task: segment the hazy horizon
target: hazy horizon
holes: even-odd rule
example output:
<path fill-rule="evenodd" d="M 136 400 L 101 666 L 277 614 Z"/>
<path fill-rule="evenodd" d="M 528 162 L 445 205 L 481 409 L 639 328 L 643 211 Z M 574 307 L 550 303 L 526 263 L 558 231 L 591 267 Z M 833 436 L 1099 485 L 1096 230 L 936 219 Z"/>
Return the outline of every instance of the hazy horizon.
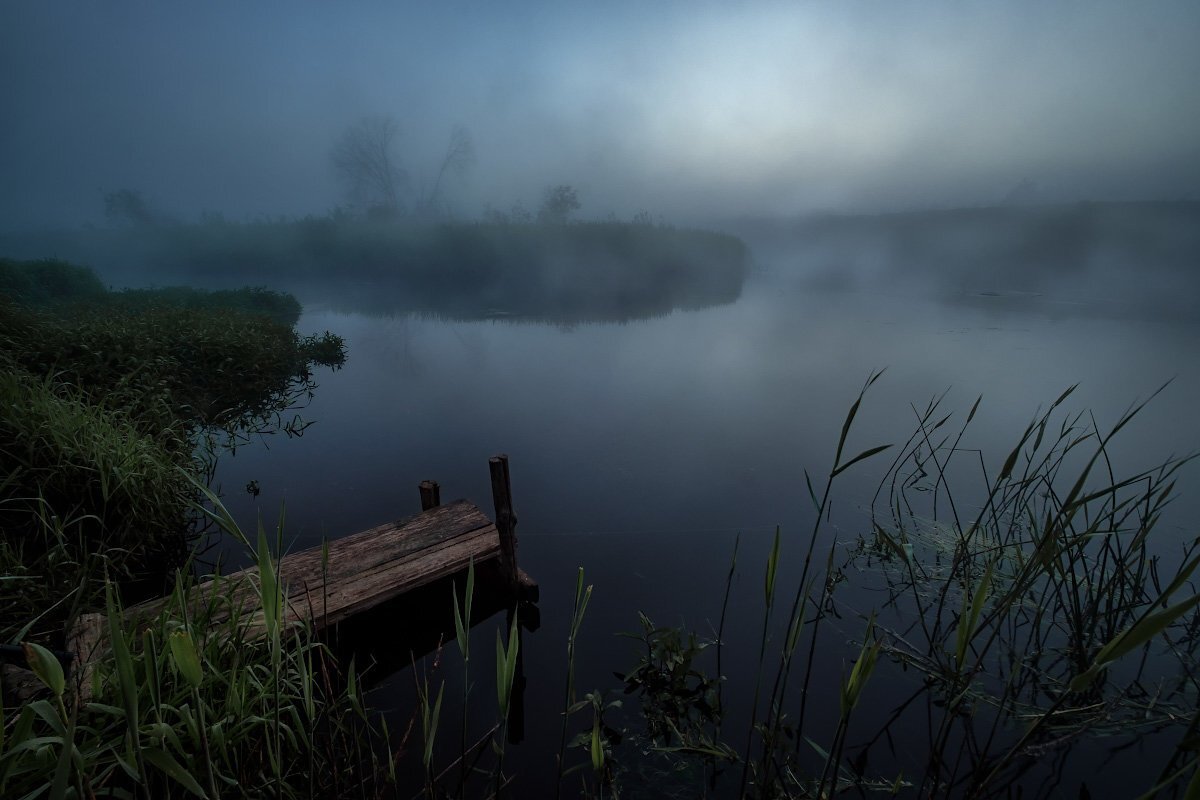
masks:
<path fill-rule="evenodd" d="M 737 216 L 782 216 L 815 211 L 868 212 L 998 203 L 1027 180 L 1025 198 L 1042 201 L 1196 199 L 1200 178 L 1199 5 L 1186 2 L 1022 4 L 759 4 L 736 6 L 715 3 L 506 5 L 289 5 L 7 4 L 0 14 L 0 100 L 7 120 L 0 132 L 0 231 L 104 222 L 103 196 L 118 189 L 135 189 L 163 213 L 187 220 L 217 211 L 232 219 L 321 214 L 347 202 L 329 157 L 337 136 L 366 115 L 391 115 L 401 127 L 396 151 L 416 191 L 429 184 L 454 125 L 469 129 L 476 153 L 472 169 L 449 183 L 444 197 L 457 216 L 476 217 L 487 207 L 536 209 L 543 186 L 565 183 L 578 189 L 582 218 L 627 217 L 641 210 L 678 222 Z"/>

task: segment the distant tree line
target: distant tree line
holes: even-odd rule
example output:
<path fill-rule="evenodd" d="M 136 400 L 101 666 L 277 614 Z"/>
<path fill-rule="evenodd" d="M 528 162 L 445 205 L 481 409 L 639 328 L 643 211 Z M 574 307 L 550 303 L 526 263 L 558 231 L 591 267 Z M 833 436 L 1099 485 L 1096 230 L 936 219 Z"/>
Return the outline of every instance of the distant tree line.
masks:
<path fill-rule="evenodd" d="M 386 115 L 365 116 L 341 132 L 328 155 L 344 191 L 347 205 L 335 207 L 326 217 L 334 223 L 359 218 L 382 222 L 398 221 L 403 218 L 419 222 L 440 222 L 452 218 L 448 195 L 451 181 L 463 178 L 475 164 L 475 150 L 470 132 L 462 124 L 452 127 L 445 149 L 428 179 L 416 186 L 400 155 L 401 126 L 394 117 Z M 517 202 L 507 211 L 486 207 L 482 220 L 494 224 L 526 224 L 561 225 L 570 222 L 572 215 L 582 207 L 576 187 L 564 182 L 545 187 L 535 214 Z M 146 229 L 180 223 L 152 205 L 139 190 L 124 188 L 104 194 L 104 216 L 111 226 Z M 212 227 L 232 224 L 219 212 L 205 211 L 200 218 L 201 224 Z M 648 211 L 639 211 L 631 222 L 650 226 L 654 223 Z M 291 222 L 285 218 L 270 219 L 259 217 L 255 223 Z M 618 221 L 610 213 L 608 222 Z"/>

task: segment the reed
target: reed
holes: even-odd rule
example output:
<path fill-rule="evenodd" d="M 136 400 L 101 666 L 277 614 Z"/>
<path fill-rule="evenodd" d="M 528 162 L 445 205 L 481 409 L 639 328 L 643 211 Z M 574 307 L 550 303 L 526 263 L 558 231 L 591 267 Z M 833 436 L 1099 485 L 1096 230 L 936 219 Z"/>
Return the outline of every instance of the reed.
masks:
<path fill-rule="evenodd" d="M 749 724 L 742 750 L 731 749 L 718 735 L 713 744 L 743 763 L 737 787 L 723 787 L 738 797 L 827 797 L 845 790 L 915 792 L 917 796 L 997 796 L 1038 766 L 1036 756 L 1067 741 L 1158 733 L 1177 737 L 1148 793 L 1179 791 L 1200 766 L 1189 744 L 1200 726 L 1193 702 L 1200 601 L 1192 583 L 1200 562 L 1200 538 L 1170 543 L 1154 533 L 1181 470 L 1194 456 L 1172 457 L 1149 469 L 1121 475 L 1112 461 L 1112 444 L 1150 401 L 1135 404 L 1105 431 L 1088 413 L 1066 413 L 1071 388 L 1032 420 L 998 469 L 964 444 L 983 400 L 978 398 L 957 427 L 938 396 L 922 410 L 914 409 L 916 429 L 895 451 L 857 541 L 847 544 L 827 534 L 836 479 L 850 468 L 891 448 L 878 444 L 846 458 L 856 416 L 878 374 L 872 374 L 847 414 L 822 493 L 807 485 L 817 515 L 799 564 L 790 614 L 771 622 L 786 547 L 777 538 L 768 553 L 761 602 L 763 624 L 756 675 L 773 659 L 777 675 L 762 709 L 759 694 L 715 695 L 722 703 L 747 702 Z M 820 629 L 835 618 L 862 619 L 865 630 L 837 691 L 840 702 L 831 732 L 812 729 L 815 666 L 840 651 Z M 925 726 L 924 761 L 895 761 L 892 776 L 864 772 L 869 753 L 901 726 L 910 731 Z M 911 686 L 890 714 L 872 713 L 865 744 L 851 745 L 848 733 L 865 696 L 882 674 L 892 696 Z M 644 727 L 653 736 L 665 696 L 679 718 L 695 712 L 695 698 L 654 691 L 646 681 L 633 681 Z M 863 588 L 882 593 L 883 602 L 862 608 Z M 829 543 L 823 567 L 814 555 L 821 540 Z M 788 686 L 795 665 L 803 665 L 799 687 Z M 699 753 L 674 747 L 675 758 L 697 758 Z M 626 677 L 640 675 L 645 658 Z M 703 677 L 700 660 L 687 661 Z M 742 685 L 761 685 L 749 674 Z"/>
<path fill-rule="evenodd" d="M 342 672 L 307 623 L 282 624 L 283 590 L 273 578 L 276 558 L 261 530 L 255 556 L 261 564 L 258 603 L 246 609 L 219 576 L 199 594 L 187 572 L 180 573 L 168 607 L 154 620 L 127 621 L 111 584 L 106 595 L 106 635 L 112 655 L 98 662 L 89 702 L 77 703 L 57 661 L 38 645 L 28 645 L 28 661 L 49 696 L 23 705 L 13 719 L 0 726 L 0 793 L 7 797 L 66 796 L 120 795 L 153 798 L 187 794 L 198 797 L 269 797 L 356 796 L 379 789 L 387 777 L 369 770 L 372 739 L 378 732 L 361 717 L 362 699 L 351 673 Z M 266 624 L 266 637 L 250 632 L 258 624 Z"/>
<path fill-rule="evenodd" d="M 201 531 L 191 505 L 198 496 L 184 475 L 210 472 L 218 451 L 278 430 L 298 435 L 308 423 L 289 413 L 316 389 L 311 370 L 318 362 L 336 366 L 344 361 L 344 345 L 337 336 L 299 337 L 290 326 L 299 306 L 290 296 L 258 289 L 211 293 L 180 289 L 109 293 L 89 270 L 62 262 L 16 262 L 0 260 L 0 283 L 11 292 L 0 300 L 0 447 L 6 467 L 0 481 L 0 571 L 9 579 L 0 584 L 0 619 L 0 635 L 8 638 L 36 617 L 33 633 L 43 641 L 62 629 L 68 612 L 101 606 L 104 569 L 128 599 L 158 594 L 171 587 L 163 578 L 167 568 L 182 566 Z"/>

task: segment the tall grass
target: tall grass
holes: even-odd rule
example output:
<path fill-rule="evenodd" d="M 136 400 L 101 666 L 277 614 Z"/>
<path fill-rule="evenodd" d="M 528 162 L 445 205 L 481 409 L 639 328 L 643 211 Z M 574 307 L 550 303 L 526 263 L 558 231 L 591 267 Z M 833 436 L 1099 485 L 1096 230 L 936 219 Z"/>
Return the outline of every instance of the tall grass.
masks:
<path fill-rule="evenodd" d="M 221 446 L 233 446 L 256 432 L 303 429 L 304 421 L 284 415 L 313 392 L 312 368 L 315 363 L 340 364 L 344 359 L 343 343 L 337 336 L 301 337 L 279 315 L 293 320 L 298 307 L 294 298 L 263 290 L 217 293 L 178 290 L 123 294 L 107 292 L 91 271 L 61 262 L 18 262 L 0 261 L 0 361 L 0 549 L 0 600 L 0 637 L 33 630 L 43 643 L 58 645 L 65 613 L 98 605 L 105 569 L 127 598 L 161 593 L 169 588 L 162 576 L 183 563 L 197 534 L 197 517 L 188 510 L 197 495 L 184 474 L 205 474 Z"/>
<path fill-rule="evenodd" d="M 386 777 L 372 766 L 371 739 L 373 732 L 351 674 L 343 673 L 306 623 L 283 624 L 280 613 L 286 594 L 274 578 L 275 558 L 261 529 L 256 555 L 260 565 L 257 602 L 248 607 L 234 585 L 217 576 L 200 590 L 183 571 L 164 611 L 154 619 L 126 619 L 112 590 L 108 591 L 106 633 L 110 655 L 97 661 L 89 702 L 77 703 L 55 660 L 34 646 L 29 661 L 50 695 L 21 707 L 0 741 L 0 793 L 4 796 L 65 796 L 64 787 L 73 787 L 77 797 L 99 795 L 155 797 L 190 795 L 200 797 L 355 797 L 376 792 Z M 266 636 L 258 634 L 265 619 Z"/>
<path fill-rule="evenodd" d="M 925 674 L 941 708 L 930 734 L 932 754 L 921 788 L 948 787 L 983 795 L 1017 776 L 1040 745 L 1057 737 L 1169 728 L 1192 716 L 1194 698 L 1187 684 L 1161 680 L 1173 669 L 1191 670 L 1196 655 L 1197 595 L 1191 581 L 1200 539 L 1166 542 L 1154 530 L 1174 492 L 1177 473 L 1193 456 L 1171 458 L 1147 470 L 1118 474 L 1110 456 L 1113 439 L 1145 409 L 1145 402 L 1134 405 L 1106 430 L 1089 414 L 1063 412 L 1071 388 L 1030 423 L 993 478 L 979 458 L 980 491 L 973 492 L 970 515 L 960 494 L 963 472 L 950 462 L 972 454 L 959 446 L 975 409 L 959 431 L 950 430 L 936 400 L 919 416 L 917 429 L 881 487 L 872 520 L 873 536 L 864 538 L 856 558 L 875 567 L 890 596 L 884 608 L 894 615 L 917 610 L 919 622 L 891 632 L 885 647 L 892 658 Z M 1152 702 L 1144 695 L 1144 681 L 1159 682 L 1159 694 Z"/>
<path fill-rule="evenodd" d="M 718 784 L 718 795 L 825 798 L 847 790 L 913 793 L 917 796 L 1002 796 L 1038 765 L 1038 754 L 1092 738 L 1174 733 L 1178 746 L 1162 752 L 1157 781 L 1147 770 L 1147 794 L 1177 792 L 1200 770 L 1192 745 L 1198 723 L 1195 676 L 1200 614 L 1194 579 L 1200 564 L 1200 536 L 1176 543 L 1154 533 L 1187 457 L 1168 459 L 1152 468 L 1121 475 L 1111 459 L 1112 442 L 1146 407 L 1137 403 L 1105 431 L 1090 414 L 1064 412 L 1070 389 L 1030 423 L 998 469 L 963 444 L 981 403 L 977 401 L 957 428 L 938 397 L 916 416 L 916 430 L 894 453 L 858 542 L 848 545 L 831 536 L 829 510 L 839 475 L 890 448 L 879 444 L 847 456 L 856 417 L 877 375 L 872 376 L 848 411 L 822 492 L 807 482 L 815 513 L 814 528 L 794 560 L 777 537 L 768 554 L 761 596 L 762 632 L 753 674 L 738 677 L 743 695 L 715 694 L 727 701 L 714 714 L 726 716 L 728 702 L 748 702 L 745 744 L 736 751 L 697 710 L 708 707 L 682 693 L 666 693 L 645 679 L 646 657 L 627 675 L 648 733 L 655 737 L 665 701 L 680 724 L 679 740 L 716 730 L 712 750 L 671 746 L 658 734 L 656 752 L 710 760 L 720 753 L 742 763 L 739 782 Z M 836 618 L 863 620 L 860 643 L 837 688 L 817 684 L 818 667 L 845 650 L 823 630 Z M 921 760 L 889 758 L 892 774 L 865 771 L 877 743 L 925 728 Z M 697 686 L 706 680 L 682 631 L 654 637 L 668 644 L 661 662 L 690 664 Z M 790 564 L 796 592 L 788 617 L 771 622 L 782 564 Z M 776 676 L 762 706 L 756 677 L 772 664 Z M 839 699 L 835 715 L 812 712 L 826 693 Z M 864 589 L 882 592 L 884 602 L 863 608 Z M 867 695 L 875 697 L 869 718 L 855 722 Z M 866 743 L 853 744 L 848 733 L 857 724 Z M 882 714 L 878 703 L 891 697 L 898 707 Z M 821 541 L 828 547 L 823 566 L 815 556 Z M 870 688 L 884 674 L 889 690 Z M 799 686 L 788 679 L 801 666 Z"/>

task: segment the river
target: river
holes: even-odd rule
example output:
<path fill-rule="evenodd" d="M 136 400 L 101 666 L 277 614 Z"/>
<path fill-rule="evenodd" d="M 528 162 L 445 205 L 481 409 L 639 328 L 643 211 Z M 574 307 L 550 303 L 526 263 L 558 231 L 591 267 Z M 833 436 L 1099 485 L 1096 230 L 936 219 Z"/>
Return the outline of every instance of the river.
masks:
<path fill-rule="evenodd" d="M 682 624 L 710 637 L 715 629 L 736 536 L 741 537 L 727 637 L 727 671 L 746 689 L 756 655 L 764 563 L 777 525 L 782 529 L 783 579 L 794 579 L 815 517 L 804 474 L 821 483 L 831 467 L 843 417 L 873 371 L 886 370 L 866 396 L 847 445 L 848 455 L 885 442 L 902 444 L 933 397 L 961 423 L 978 396 L 983 399 L 960 447 L 982 451 L 993 472 L 1032 418 L 1071 385 L 1079 384 L 1066 407 L 1093 411 L 1101 428 L 1111 425 L 1131 403 L 1172 382 L 1116 441 L 1112 453 L 1121 471 L 1134 472 L 1199 446 L 1200 318 L 1122 312 L 1120 305 L 1082 296 L 968 289 L 934 292 L 920 288 L 823 285 L 797 276 L 779 256 L 758 265 L 736 303 L 621 323 L 546 323 L 498 318 L 470 321 L 347 311 L 337 290 L 307 292 L 302 332 L 334 331 L 346 338 L 349 360 L 342 370 L 318 374 L 319 389 L 300 415 L 316 422 L 299 438 L 267 437 L 221 459 L 216 479 L 234 516 L 248 526 L 260 516 L 270 525 L 286 505 L 286 542 L 297 549 L 417 512 L 420 480 L 439 480 L 443 499 L 469 497 L 490 513 L 487 457 L 502 452 L 510 456 L 521 565 L 541 583 L 542 628 L 522 641 L 529 680 L 527 739 L 510 757 L 522 772 L 554 773 L 570 606 L 578 566 L 595 589 L 576 663 L 578 687 L 620 689 L 611 673 L 634 666 L 638 644 L 614 634 L 637 629 L 639 610 L 661 624 Z M 881 455 L 847 471 L 835 485 L 831 536 L 847 543 L 869 530 L 866 507 L 889 462 Z M 837 722 L 836 682 L 856 651 L 831 652 L 815 678 L 827 696 L 808 735 L 828 736 Z M 1178 499 L 1156 533 L 1167 542 L 1195 532 L 1184 527 L 1200 513 L 1195 469 L 1185 469 Z M 411 695 L 410 674 L 382 680 L 372 697 L 403 725 Z M 494 634 L 484 625 L 474 635 L 485 657 L 475 689 L 486 712 L 494 704 L 490 662 Z M 1153 773 L 1112 766 L 1102 779 L 1131 792 L 1146 790 Z M 847 644 L 863 632 L 860 621 L 843 619 L 835 631 Z M 441 668 L 455 694 L 453 659 Z M 253 479 L 262 489 L 255 499 L 242 490 Z M 1085 763 L 1107 762 L 1095 749 Z"/>

